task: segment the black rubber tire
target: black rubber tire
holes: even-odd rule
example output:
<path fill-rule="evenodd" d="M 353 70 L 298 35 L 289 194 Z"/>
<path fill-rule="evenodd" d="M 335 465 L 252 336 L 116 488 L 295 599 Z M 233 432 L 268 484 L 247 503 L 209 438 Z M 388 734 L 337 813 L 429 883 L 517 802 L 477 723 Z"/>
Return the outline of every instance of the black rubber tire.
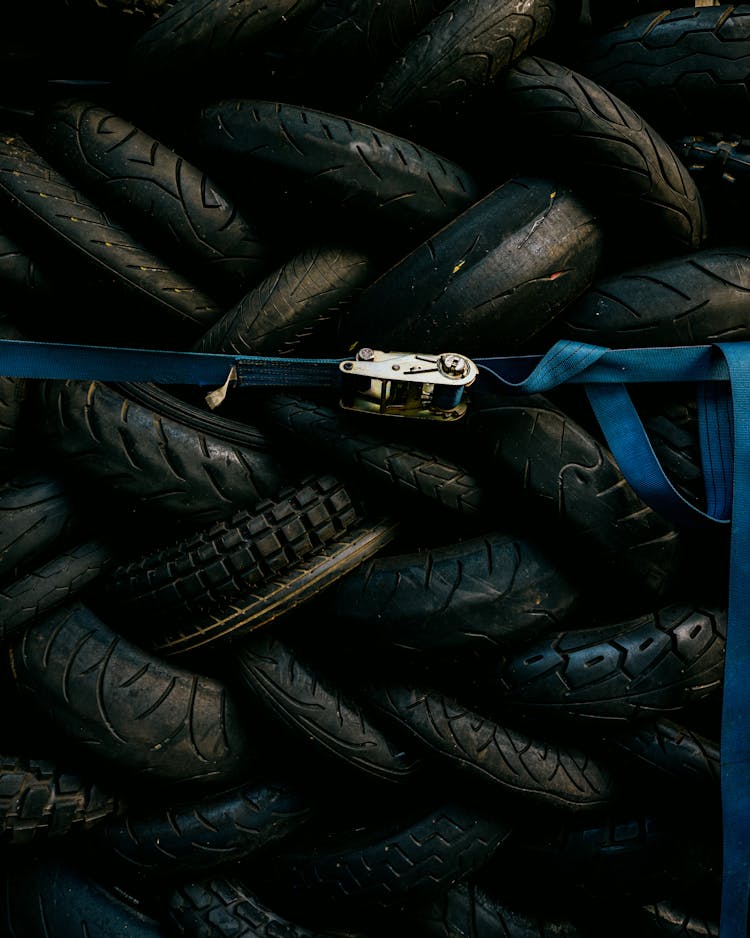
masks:
<path fill-rule="evenodd" d="M 0 895 L 0 913 L 6 938 L 53 938 L 111 938 L 130 934 L 139 938 L 166 938 L 166 933 L 157 921 L 139 909 L 136 904 L 102 887 L 86 872 L 56 855 L 8 867 L 3 874 Z"/>
<path fill-rule="evenodd" d="M 513 65 L 498 86 L 498 104 L 507 114 L 513 131 L 519 135 L 518 154 L 527 167 L 546 166 L 548 149 L 554 141 L 556 174 L 590 202 L 605 223 L 605 230 L 612 238 L 625 243 L 632 238 L 638 239 L 639 245 L 629 250 L 652 258 L 699 249 L 707 235 L 703 203 L 693 178 L 663 138 L 637 113 L 600 84 L 568 68 L 539 57 L 525 56 Z"/>
<path fill-rule="evenodd" d="M 299 489 L 280 492 L 276 499 L 258 504 L 253 511 L 242 511 L 185 539 L 116 568 L 108 579 L 105 591 L 107 601 L 125 605 L 138 616 L 157 617 L 161 611 L 174 610 L 181 615 L 213 611 L 230 597 L 241 597 L 294 565 L 326 544 L 337 539 L 363 518 L 360 503 L 334 476 L 312 478 Z"/>
<path fill-rule="evenodd" d="M 0 641 L 5 641 L 22 628 L 57 606 L 68 601 L 102 577 L 115 560 L 111 548 L 98 541 L 88 541 L 60 550 L 52 559 L 0 588 Z"/>
<path fill-rule="evenodd" d="M 12 300 L 22 299 L 27 301 L 35 299 L 42 303 L 53 303 L 56 293 L 56 286 L 50 276 L 50 272 L 42 259 L 42 264 L 11 233 L 4 231 L 0 233 L 0 281 Z M 19 315 L 18 322 L 23 321 Z"/>
<path fill-rule="evenodd" d="M 194 526 L 229 517 L 241 507 L 251 508 L 277 492 L 283 486 L 284 474 L 264 435 L 254 427 L 233 422 L 228 425 L 236 440 L 227 440 L 222 424 L 215 424 L 221 436 L 210 433 L 211 414 L 170 399 L 183 419 L 179 421 L 126 396 L 119 389 L 98 382 L 42 381 L 39 387 L 40 421 L 46 444 L 55 455 L 63 472 L 85 478 L 100 491 L 100 495 L 146 506 L 157 515 L 188 518 Z M 198 414 L 198 426 L 193 420 L 194 412 Z"/>
<path fill-rule="evenodd" d="M 245 883 L 235 879 L 217 879 L 180 884 L 167 898 L 169 921 L 173 934 L 187 938 L 335 938 L 333 933 L 324 932 L 317 928 L 312 930 L 292 922 L 275 911 L 257 897 Z M 335 935 L 342 936 L 337 928 Z"/>
<path fill-rule="evenodd" d="M 79 536 L 84 526 L 83 518 L 75 501 L 61 480 L 41 470 L 26 469 L 0 486 L 0 577 L 5 583 L 14 580 Z"/>
<path fill-rule="evenodd" d="M 422 768 L 419 758 L 403 747 L 398 733 L 394 740 L 378 724 L 377 713 L 373 721 L 367 708 L 341 691 L 334 681 L 300 656 L 293 645 L 270 634 L 249 639 L 235 652 L 233 667 L 239 677 L 238 694 L 241 688 L 286 731 L 290 739 L 306 745 L 315 753 L 335 760 L 334 762 L 382 782 L 402 784 L 410 782 Z"/>
<path fill-rule="evenodd" d="M 415 738 L 425 752 L 458 770 L 465 779 L 488 785 L 504 803 L 552 808 L 568 812 L 598 810 L 612 801 L 618 791 L 618 779 L 604 760 L 596 754 L 555 740 L 547 735 L 531 735 L 521 727 L 492 721 L 440 692 L 392 683 L 372 688 L 367 697 L 401 731 Z"/>
<path fill-rule="evenodd" d="M 454 348 L 468 355 L 510 353 L 539 330 L 591 285 L 598 271 L 603 249 L 601 229 L 593 213 L 569 190 L 546 178 L 517 177 L 495 189 L 382 275 L 365 292 L 342 319 L 342 348 L 350 349 L 356 344 L 378 348 L 438 353 Z"/>
<path fill-rule="evenodd" d="M 480 194 L 475 181 L 460 166 L 412 141 L 376 127 L 328 113 L 276 102 L 237 98 L 205 106 L 191 128 L 190 140 L 200 154 L 200 163 L 238 192 L 257 200 L 265 196 L 277 213 L 281 203 L 298 218 L 306 205 L 318 232 L 324 223 L 341 233 L 343 225 L 351 237 L 361 241 L 364 230 L 371 229 L 400 244 L 430 235 L 470 206 Z M 252 179 L 260 174 L 262 189 Z M 381 245 L 372 234 L 367 240 Z"/>
<path fill-rule="evenodd" d="M 721 4 L 717 6 L 669 8 L 635 17 L 594 37 L 579 50 L 578 69 L 628 103 L 663 133 L 691 133 L 696 127 L 729 128 L 738 133 L 750 128 L 747 112 L 750 100 L 750 5 Z"/>
<path fill-rule="evenodd" d="M 561 625 L 575 613 L 580 599 L 579 590 L 566 578 L 544 552 L 528 539 L 494 532 L 483 537 L 464 539 L 459 543 L 408 554 L 374 559 L 341 579 L 330 600 L 331 615 L 346 628 L 353 626 L 359 635 L 365 630 L 370 641 L 425 651 L 475 648 L 478 652 L 511 646 Z"/>
<path fill-rule="evenodd" d="M 664 718 L 639 721 L 625 732 L 608 734 L 602 743 L 622 760 L 624 765 L 643 771 L 645 779 L 650 778 L 653 783 L 671 786 L 673 781 L 693 787 L 717 791 L 720 783 L 720 755 L 718 743 L 685 726 Z"/>
<path fill-rule="evenodd" d="M 64 99 L 36 112 L 35 138 L 48 159 L 108 211 L 128 224 L 128 228 L 154 251 L 224 302 L 235 302 L 251 286 L 260 281 L 271 267 L 272 248 L 256 220 L 249 217 L 200 169 L 119 114 L 90 100 Z"/>
<path fill-rule="evenodd" d="M 479 692 L 509 717 L 514 714 L 546 720 L 605 721 L 611 727 L 615 722 L 676 713 L 721 691 L 726 637 L 726 612 L 690 605 L 674 604 L 622 623 L 553 633 L 521 647 L 494 669 L 495 680 Z"/>
<path fill-rule="evenodd" d="M 321 0 L 179 0 L 161 16 L 131 45 L 127 59 L 124 77 L 126 84 L 135 87 L 168 83 L 185 88 L 198 87 L 203 77 L 213 80 L 223 69 L 230 68 L 234 74 L 241 74 L 243 66 L 250 62 L 270 31 L 276 27 L 315 9 Z"/>
<path fill-rule="evenodd" d="M 290 613 L 303 604 L 317 599 L 326 588 L 386 547 L 399 533 L 399 522 L 391 518 L 375 518 L 355 527 L 328 546 L 319 549 L 307 559 L 237 600 L 230 606 L 219 607 L 192 621 L 179 621 L 150 641 L 151 646 L 158 654 L 169 657 L 196 651 L 206 646 L 238 641 L 248 633 L 266 626 L 275 620 Z"/>
<path fill-rule="evenodd" d="M 647 12 L 663 11 L 665 9 L 663 0 L 614 0 L 588 0 L 588 5 L 590 23 L 597 34 L 609 27 L 619 24 L 623 24 Z"/>
<path fill-rule="evenodd" d="M 94 783 L 66 770 L 62 770 L 50 762 L 23 758 L 0 756 L 0 841 L 5 845 L 12 844 L 25 845 L 48 838 L 64 836 L 73 831 L 87 831 L 101 823 L 120 808 L 111 795 L 102 790 Z"/>
<path fill-rule="evenodd" d="M 145 779 L 152 785 L 163 783 L 220 787 L 249 774 L 255 758 L 249 742 L 249 730 L 233 697 L 219 681 L 164 663 L 116 634 L 86 607 L 76 601 L 32 624 L 9 648 L 12 669 L 18 687 L 69 739 L 81 758 L 87 758 L 132 780 Z"/>
<path fill-rule="evenodd" d="M 16 455 L 16 449 L 19 433 L 19 426 L 22 420 L 27 389 L 27 382 L 23 379 L 0 376 L 0 471 L 6 471 L 14 462 Z M 0 339 L 20 339 L 25 337 L 16 326 L 14 318 L 0 311 Z"/>
<path fill-rule="evenodd" d="M 393 823 L 387 832 L 367 827 L 363 833 L 329 838 L 318 836 L 306 851 L 301 845 L 292 852 L 279 854 L 274 882 L 286 890 L 293 890 L 297 900 L 304 903 L 307 898 L 315 905 L 336 904 L 342 909 L 348 904 L 394 905 L 408 897 L 409 902 L 435 895 L 456 883 L 469 878 L 490 860 L 511 833 L 511 826 L 494 811 L 463 803 L 441 803 L 434 807 L 424 802 L 416 816 Z"/>
<path fill-rule="evenodd" d="M 700 913 L 693 913 L 679 900 L 664 899 L 660 901 L 649 903 L 642 907 L 635 928 L 646 929 L 647 936 L 680 936 L 680 938 L 719 938 L 719 929 L 718 914 L 713 918 Z"/>
<path fill-rule="evenodd" d="M 585 882 L 587 889 L 619 903 L 628 895 L 642 896 L 645 889 L 652 893 L 669 885 L 696 885 L 707 877 L 706 863 L 711 861 L 699 838 L 701 804 L 696 804 L 692 817 L 662 815 L 644 811 L 616 809 L 598 818 L 561 818 L 555 821 L 547 818 L 537 823 L 532 821 L 516 831 L 507 841 L 504 852 L 513 856 L 517 866 L 514 873 L 528 884 L 528 876 L 550 884 L 565 895 L 572 884 Z M 508 883 L 501 862 L 492 863 L 499 888 Z M 488 869 L 484 880 L 489 886 L 493 878 Z"/>
<path fill-rule="evenodd" d="M 258 355 L 309 355 L 309 343 L 328 323 L 337 324 L 340 308 L 373 280 L 378 267 L 369 254 L 349 248 L 326 245 L 308 249 L 292 257 L 244 296 L 201 336 L 193 351 Z"/>
<path fill-rule="evenodd" d="M 136 304 L 143 304 L 164 320 L 153 329 L 169 324 L 173 347 L 185 346 L 220 316 L 222 310 L 214 301 L 135 240 L 125 229 L 112 222 L 99 207 L 61 175 L 17 134 L 10 138 L 0 138 L 0 195 L 8 210 L 27 231 L 35 231 L 40 250 L 44 244 L 53 257 L 66 253 L 70 264 L 108 281 L 111 290 L 123 292 Z M 130 345 L 137 345 L 131 334 Z"/>
<path fill-rule="evenodd" d="M 607 347 L 664 346 L 703 344 L 731 341 L 746 341 L 750 335 L 750 250 L 739 245 L 713 248 L 636 267 L 599 280 L 556 319 L 552 327 L 557 337 L 574 339 Z"/>
<path fill-rule="evenodd" d="M 508 506 L 521 513 L 530 535 L 532 530 L 558 546 L 558 557 L 568 557 L 578 570 L 583 562 L 592 564 L 598 575 L 622 602 L 665 595 L 675 586 L 680 570 L 682 547 L 680 537 L 673 525 L 644 503 L 627 483 L 608 450 L 566 414 L 539 396 L 505 399 L 499 406 L 480 409 L 466 416 L 466 433 L 475 446 L 489 458 L 497 473 L 495 484 L 503 487 Z"/>
<path fill-rule="evenodd" d="M 282 100 L 298 102 L 303 95 L 308 104 L 341 114 L 351 114 L 384 67 L 397 57 L 422 27 L 447 6 L 449 0 L 323 0 L 283 50 L 281 96 Z M 346 73 L 346 82 L 340 79 Z"/>
<path fill-rule="evenodd" d="M 487 509 L 490 502 L 479 481 L 468 469 L 434 453 L 376 434 L 382 428 L 347 414 L 311 400 L 278 393 L 268 398 L 259 419 L 286 452 L 291 445 L 299 456 L 300 447 L 328 472 L 333 464 L 344 479 L 351 478 L 362 483 L 370 483 L 395 501 L 418 498 L 430 499 L 461 514 L 474 515 Z M 371 425 L 375 433 L 367 433 Z"/>
<path fill-rule="evenodd" d="M 435 899 L 430 906 L 422 910 L 407 911 L 407 915 L 414 921 L 415 933 L 424 938 L 585 938 L 573 923 L 562 917 L 549 918 L 540 911 L 532 913 L 500 900 L 472 882 L 455 885 Z"/>
<path fill-rule="evenodd" d="M 467 100 L 494 83 L 507 68 L 550 31 L 555 18 L 555 0 L 454 0 L 445 10 L 433 18 L 392 62 L 365 98 L 362 111 L 377 126 L 400 128 L 418 138 L 436 124 L 444 122 L 462 109 Z"/>
<path fill-rule="evenodd" d="M 303 826 L 311 812 L 311 801 L 292 785 L 276 781 L 258 781 L 195 801 L 162 807 L 143 806 L 139 809 L 128 809 L 122 817 L 111 820 L 89 837 L 86 846 L 100 861 L 116 863 L 119 875 L 137 881 L 147 882 L 155 877 L 184 878 L 185 872 L 202 875 L 202 871 L 250 857 L 257 859 L 261 853 L 279 849 L 284 840 Z"/>

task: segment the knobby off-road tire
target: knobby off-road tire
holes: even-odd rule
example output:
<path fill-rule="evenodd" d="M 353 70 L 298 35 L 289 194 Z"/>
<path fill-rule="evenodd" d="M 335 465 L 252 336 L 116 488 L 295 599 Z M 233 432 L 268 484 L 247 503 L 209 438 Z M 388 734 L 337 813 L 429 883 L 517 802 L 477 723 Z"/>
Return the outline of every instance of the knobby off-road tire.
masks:
<path fill-rule="evenodd" d="M 98 541 L 88 541 L 60 550 L 52 559 L 0 588 L 0 640 L 4 641 L 29 623 L 55 607 L 70 600 L 101 577 L 114 564 L 114 556 L 110 547 Z"/>
<path fill-rule="evenodd" d="M 326 325 L 337 323 L 341 306 L 355 296 L 375 278 L 378 267 L 373 258 L 366 253 L 345 247 L 326 245 L 305 250 L 291 258 L 246 294 L 213 326 L 204 333 L 194 347 L 195 351 L 257 355 L 299 355 Z"/>
<path fill-rule="evenodd" d="M 45 439 L 64 471 L 85 477 L 103 493 L 143 505 L 163 516 L 184 517 L 196 525 L 230 516 L 243 506 L 250 508 L 275 494 L 282 486 L 284 474 L 263 433 L 249 425 L 223 421 L 213 430 L 211 415 L 173 400 L 180 421 L 145 406 L 111 386 L 97 382 L 42 381 L 39 388 L 40 418 Z"/>
<path fill-rule="evenodd" d="M 25 469 L 0 486 L 0 577 L 6 584 L 11 582 L 78 537 L 85 528 L 85 522 L 72 495 L 63 481 L 39 469 Z"/>
<path fill-rule="evenodd" d="M 454 347 L 469 355 L 510 353 L 536 333 L 592 284 L 601 260 L 603 247 L 601 228 L 592 212 L 568 189 L 547 178 L 516 177 L 495 189 L 382 275 L 365 292 L 342 319 L 342 349 L 358 344 L 375 348 L 411 349 L 438 354 Z"/>
<path fill-rule="evenodd" d="M 0 137 L 0 198 L 27 232 L 35 232 L 40 248 L 44 243 L 54 256 L 65 251 L 70 263 L 107 282 L 111 291 L 124 292 L 136 304 L 144 304 L 160 317 L 160 326 L 170 325 L 173 347 L 185 346 L 221 315 L 221 309 L 216 302 L 136 240 L 121 226 L 113 222 L 100 208 L 59 173 L 18 134 Z"/>
<path fill-rule="evenodd" d="M 243 597 L 256 587 L 291 567 L 327 543 L 334 541 L 362 519 L 363 510 L 358 500 L 334 476 L 321 476 L 296 489 L 283 491 L 275 500 L 259 503 L 252 512 L 246 510 L 174 544 L 117 567 L 106 584 L 105 594 L 118 604 L 124 603 L 139 616 L 158 619 L 163 610 L 178 610 L 181 615 L 212 611 L 229 597 Z"/>
<path fill-rule="evenodd" d="M 418 813 L 385 832 L 370 828 L 356 840 L 351 833 L 346 837 L 329 839 L 318 837 L 306 850 L 301 846 L 293 851 L 279 854 L 275 882 L 293 890 L 300 900 L 317 904 L 334 903 L 344 906 L 348 903 L 386 905 L 397 903 L 408 895 L 409 901 L 434 895 L 451 885 L 469 877 L 488 862 L 509 836 L 512 827 L 496 811 L 489 812 L 478 806 L 469 807 L 464 803 L 445 803 L 432 807 L 425 804 Z"/>
<path fill-rule="evenodd" d="M 706 236 L 706 219 L 700 194 L 691 175 L 663 138 L 626 104 L 598 83 L 568 68 L 539 57 L 525 56 L 512 66 L 498 87 L 498 106 L 507 111 L 511 125 L 522 137 L 517 148 L 527 166 L 545 166 L 540 156 L 554 143 L 557 175 L 586 197 L 607 223 L 606 230 L 619 239 L 638 238 L 640 245 L 636 253 L 649 251 L 652 257 L 698 250 Z"/>
<path fill-rule="evenodd" d="M 295 786 L 279 781 L 253 783 L 194 801 L 155 809 L 146 807 L 126 811 L 123 817 L 112 820 L 92 834 L 86 843 L 90 851 L 105 862 L 111 857 L 121 874 L 144 881 L 156 876 L 177 877 L 188 871 L 201 875 L 201 871 L 244 858 L 256 858 L 264 850 L 279 849 L 283 840 L 303 826 L 311 813 L 311 802 Z"/>
<path fill-rule="evenodd" d="M 273 250 L 257 221 L 250 218 L 205 173 L 164 144 L 110 109 L 83 99 L 64 99 L 36 112 L 35 137 L 47 157 L 106 210 L 127 222 L 129 228 L 172 264 L 225 302 L 235 302 L 247 289 L 259 281 L 269 268 Z"/>
<path fill-rule="evenodd" d="M 96 783 L 48 762 L 32 759 L 0 756 L 0 844 L 27 844 L 50 837 L 59 837 L 74 831 L 87 830 L 104 821 L 119 808 L 111 795 L 100 789 Z"/>
<path fill-rule="evenodd" d="M 560 558 L 569 557 L 575 571 L 586 556 L 619 597 L 660 596 L 672 589 L 680 569 L 681 541 L 675 527 L 644 503 L 625 480 L 608 450 L 570 417 L 537 395 L 521 400 L 509 398 L 468 415 L 466 428 L 469 441 L 490 459 L 497 472 L 495 484 L 503 487 L 509 506 L 521 512 L 528 529 L 558 544 Z"/>
<path fill-rule="evenodd" d="M 317 599 L 326 588 L 389 545 L 399 533 L 400 523 L 395 518 L 379 517 L 355 526 L 330 544 L 318 549 L 307 558 L 226 605 L 220 606 L 188 621 L 182 620 L 151 639 L 150 645 L 157 654 L 169 657 L 192 652 L 205 646 L 238 641 L 248 633 L 266 626 L 305 603 Z"/>
<path fill-rule="evenodd" d="M 718 692 L 722 684 L 726 634 L 726 612 L 681 604 L 675 604 L 618 624 L 553 633 L 521 647 L 494 670 L 495 681 L 482 685 L 480 692 L 489 703 L 495 693 L 495 708 L 509 715 L 520 714 L 546 720 L 557 719 L 622 721 L 657 715 L 668 716 Z"/>
<path fill-rule="evenodd" d="M 241 688 L 286 729 L 291 739 L 305 740 L 318 752 L 382 782 L 403 783 L 411 781 L 421 768 L 420 760 L 409 749 L 402 746 L 399 734 L 392 740 L 387 732 L 380 728 L 376 712 L 374 721 L 366 707 L 347 697 L 332 680 L 298 654 L 292 644 L 269 634 L 247 640 L 236 653 L 234 668 L 239 678 L 238 694 Z"/>
<path fill-rule="evenodd" d="M 557 318 L 552 327 L 557 336 L 610 347 L 661 346 L 687 345 L 729 341 L 746 341 L 750 334 L 750 252 L 740 244 L 736 246 L 713 248 L 636 267 L 599 280 Z"/>
<path fill-rule="evenodd" d="M 540 547 L 530 540 L 498 532 L 464 540 L 460 543 L 404 555 L 375 558 L 341 579 L 330 600 L 334 618 L 367 634 L 369 641 L 428 651 L 476 648 L 479 652 L 522 642 L 563 623 L 575 612 L 581 595 Z"/>
<path fill-rule="evenodd" d="M 660 8 L 659 12 L 633 17 L 598 35 L 582 45 L 577 58 L 579 70 L 629 104 L 663 133 L 677 132 L 689 133 L 700 127 L 727 128 L 740 132 L 750 129 L 750 119 L 747 115 L 750 97 L 750 5 L 722 4 L 708 7 Z"/>
<path fill-rule="evenodd" d="M 363 111 L 374 124 L 402 129 L 417 135 L 460 111 L 467 100 L 494 82 L 508 67 L 548 33 L 555 19 L 555 3 L 551 0 L 454 0 L 444 11 L 432 19 L 392 63 L 364 100 Z"/>
<path fill-rule="evenodd" d="M 85 606 L 75 602 L 36 621 L 10 647 L 11 668 L 21 692 L 34 702 L 89 760 L 131 778 L 149 779 L 150 784 L 173 783 L 220 786 L 249 773 L 255 759 L 249 742 L 249 730 L 233 697 L 219 681 L 183 670 L 156 658 L 116 634 Z"/>
<path fill-rule="evenodd" d="M 367 431 L 372 424 L 312 400 L 284 394 L 273 394 L 266 402 L 259 421 L 287 452 L 290 445 L 299 456 L 301 445 L 325 471 L 335 471 L 345 477 L 367 483 L 372 482 L 382 493 L 389 492 L 389 497 L 401 501 L 405 498 L 430 499 L 461 514 L 472 516 L 488 508 L 491 501 L 482 489 L 480 481 L 466 468 L 442 456 L 385 436 L 381 437 Z"/>
<path fill-rule="evenodd" d="M 250 170 L 263 171 L 264 190 L 252 193 L 254 197 L 270 196 L 277 211 L 279 198 L 286 191 L 286 203 L 297 216 L 304 205 L 312 209 L 317 229 L 332 215 L 339 231 L 341 223 L 356 224 L 356 238 L 362 239 L 362 228 L 373 227 L 402 244 L 407 240 L 425 236 L 442 227 L 474 202 L 480 193 L 472 177 L 455 163 L 409 140 L 373 126 L 315 110 L 275 102 L 247 99 L 231 99 L 204 107 L 192 128 L 191 139 L 200 150 L 203 164 L 239 191 L 246 189 Z"/>
<path fill-rule="evenodd" d="M 572 746 L 556 743 L 545 735 L 536 736 L 510 724 L 498 724 L 439 692 L 389 683 L 384 686 L 375 686 L 368 692 L 368 699 L 402 731 L 415 738 L 425 751 L 461 771 L 465 779 L 488 785 L 503 798 L 514 799 L 517 804 L 544 805 L 566 811 L 589 811 L 598 809 L 610 802 L 618 790 L 617 778 L 602 758 Z"/>
<path fill-rule="evenodd" d="M 14 865 L 2 874 L 0 898 L 0 913 L 8 938 L 82 938 L 112 938 L 116 935 L 136 935 L 140 938 L 166 938 L 166 933 L 158 922 L 132 904 L 100 885 L 85 871 L 59 857 L 51 857 Z"/>

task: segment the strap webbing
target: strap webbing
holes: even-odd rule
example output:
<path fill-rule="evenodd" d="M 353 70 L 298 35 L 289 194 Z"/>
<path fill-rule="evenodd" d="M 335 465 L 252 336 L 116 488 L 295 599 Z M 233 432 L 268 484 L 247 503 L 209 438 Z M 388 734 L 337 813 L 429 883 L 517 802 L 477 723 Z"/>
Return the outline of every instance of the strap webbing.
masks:
<path fill-rule="evenodd" d="M 578 342 L 560 341 L 545 356 L 517 356 L 474 359 L 482 381 L 519 394 L 543 393 L 568 382 L 583 384 L 609 446 L 625 478 L 649 505 L 681 525 L 731 524 L 728 626 L 724 675 L 721 745 L 721 790 L 723 817 L 723 873 L 720 938 L 745 938 L 750 888 L 750 609 L 750 342 L 685 347 L 614 350 Z M 14 377 L 190 384 L 221 386 L 234 373 L 239 386 L 338 386 L 340 360 L 228 355 L 0 340 L 0 375 Z M 629 383 L 686 382 L 697 383 L 701 453 L 707 508 L 702 512 L 676 491 L 660 464 L 627 389 Z"/>

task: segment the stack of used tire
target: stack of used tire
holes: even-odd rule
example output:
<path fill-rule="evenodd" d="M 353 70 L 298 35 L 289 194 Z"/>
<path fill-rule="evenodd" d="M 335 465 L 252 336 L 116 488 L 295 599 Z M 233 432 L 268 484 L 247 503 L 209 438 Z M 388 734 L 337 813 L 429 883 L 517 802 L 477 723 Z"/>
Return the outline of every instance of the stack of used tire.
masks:
<path fill-rule="evenodd" d="M 661 516 L 635 493 L 607 449 L 580 387 L 524 397 L 469 390 L 469 413 L 458 422 L 398 419 L 343 411 L 334 389 L 233 390 L 212 410 L 203 387 L 0 377 L 0 696 L 1 934 L 11 936 L 431 936 L 441 938 L 716 935 L 721 875 L 719 743 L 727 604 L 727 530 L 696 534 Z M 541 353 L 562 337 L 614 347 L 692 344 L 750 338 L 750 250 L 743 210 L 750 201 L 750 6 L 664 7 L 646 0 L 310 0 L 29 0 L 0 38 L 0 337 L 140 348 L 337 358 L 363 347 L 474 356 Z M 641 386 L 635 395 L 651 441 L 675 488 L 696 506 L 706 505 L 693 388 Z"/>

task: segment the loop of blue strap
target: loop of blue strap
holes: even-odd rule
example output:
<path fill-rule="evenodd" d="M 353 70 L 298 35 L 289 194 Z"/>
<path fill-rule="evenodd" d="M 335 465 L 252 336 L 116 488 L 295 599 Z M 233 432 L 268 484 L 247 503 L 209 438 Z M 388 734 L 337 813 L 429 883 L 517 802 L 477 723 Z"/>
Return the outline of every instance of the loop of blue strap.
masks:
<path fill-rule="evenodd" d="M 724 677 L 721 741 L 721 788 L 723 819 L 723 871 L 720 928 L 721 938 L 747 938 L 748 897 L 750 893 L 750 694 L 745 690 L 750 677 L 750 390 L 750 343 L 720 343 L 713 346 L 615 350 L 566 340 L 555 344 L 546 355 L 475 359 L 481 381 L 494 383 L 510 393 L 540 394 L 566 383 L 582 383 L 614 457 L 624 476 L 647 504 L 682 525 L 731 524 L 728 631 Z M 332 386 L 340 382 L 339 359 L 299 359 L 98 347 L 0 340 L 0 375 L 15 377 L 222 385 L 234 369 L 238 386 Z M 677 492 L 659 463 L 625 385 L 637 382 L 689 382 L 697 384 L 701 454 L 707 508 L 703 512 Z"/>

